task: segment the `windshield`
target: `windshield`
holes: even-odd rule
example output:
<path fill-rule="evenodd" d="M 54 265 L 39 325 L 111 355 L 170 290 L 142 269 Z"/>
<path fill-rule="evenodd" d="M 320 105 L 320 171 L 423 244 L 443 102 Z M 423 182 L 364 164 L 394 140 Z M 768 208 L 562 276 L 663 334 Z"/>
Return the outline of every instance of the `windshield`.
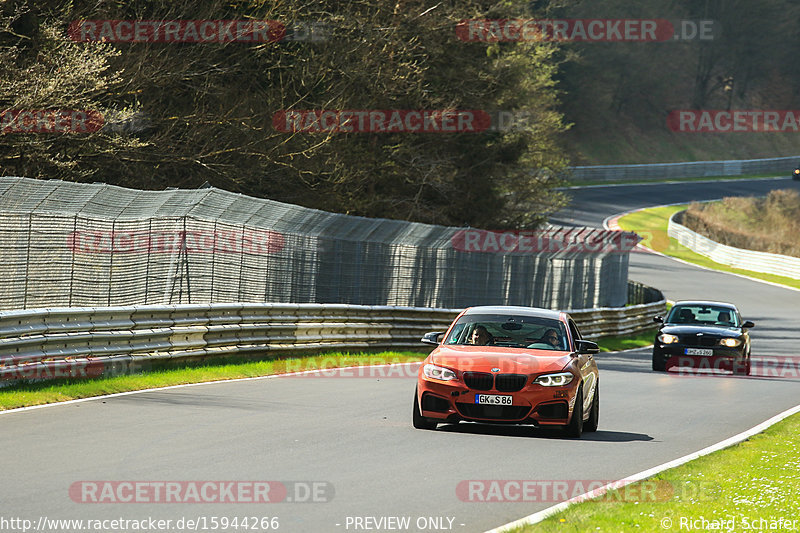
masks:
<path fill-rule="evenodd" d="M 472 314 L 463 316 L 457 321 L 445 343 L 449 345 L 486 345 L 519 348 L 527 348 L 568 351 L 567 338 L 563 323 L 554 319 L 515 315 Z"/>
<path fill-rule="evenodd" d="M 671 310 L 666 320 L 667 323 L 677 324 L 713 325 L 727 327 L 739 327 L 739 320 L 735 311 L 732 308 L 709 305 L 676 305 Z"/>

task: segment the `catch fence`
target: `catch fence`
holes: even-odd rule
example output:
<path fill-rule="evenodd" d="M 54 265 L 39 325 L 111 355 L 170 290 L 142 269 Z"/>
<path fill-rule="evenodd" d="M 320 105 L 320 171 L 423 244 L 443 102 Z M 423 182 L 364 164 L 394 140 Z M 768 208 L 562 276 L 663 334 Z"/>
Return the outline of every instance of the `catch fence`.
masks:
<path fill-rule="evenodd" d="M 0 276 L 0 309 L 16 309 L 153 304 L 160 305 L 245 302 L 328 303 L 444 308 L 452 309 L 487 303 L 569 309 L 624 306 L 627 301 L 628 252 L 634 243 L 630 234 L 585 228 L 552 228 L 539 232 L 495 232 L 335 214 L 214 189 L 142 191 L 107 185 L 4 177 L 0 179 Z"/>

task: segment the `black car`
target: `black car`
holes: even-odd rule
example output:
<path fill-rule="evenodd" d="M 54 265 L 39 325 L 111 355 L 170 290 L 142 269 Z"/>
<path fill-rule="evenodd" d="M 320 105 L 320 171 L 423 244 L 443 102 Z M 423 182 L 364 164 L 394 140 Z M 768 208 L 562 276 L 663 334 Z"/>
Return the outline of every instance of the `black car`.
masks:
<path fill-rule="evenodd" d="M 655 316 L 654 321 L 662 324 L 656 334 L 653 348 L 652 367 L 654 371 L 665 371 L 671 367 L 691 366 L 696 368 L 718 370 L 729 370 L 736 374 L 750 375 L 751 342 L 748 330 L 755 325 L 750 321 L 743 321 L 737 308 L 729 303 L 702 301 L 680 301 L 673 306 L 666 318 Z"/>
<path fill-rule="evenodd" d="M 795 180 L 800 180 L 800 166 L 799 166 L 793 170 L 792 175 L 792 179 Z"/>

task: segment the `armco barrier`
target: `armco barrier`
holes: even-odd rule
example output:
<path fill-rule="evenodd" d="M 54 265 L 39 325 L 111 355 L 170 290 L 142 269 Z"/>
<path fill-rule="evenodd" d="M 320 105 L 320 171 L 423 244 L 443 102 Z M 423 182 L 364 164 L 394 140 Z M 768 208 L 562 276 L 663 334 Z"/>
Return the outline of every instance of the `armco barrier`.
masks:
<path fill-rule="evenodd" d="M 153 363 L 168 360 L 200 358 L 218 355 L 257 355 L 264 358 L 314 352 L 422 348 L 420 339 L 427 331 L 444 330 L 460 310 L 338 304 L 240 304 L 161 305 L 91 308 L 57 308 L 0 312 L 0 384 L 63 377 L 91 377 L 132 373 L 149 369 Z M 652 326 L 652 315 L 664 313 L 666 303 L 663 299 L 657 302 L 626 307 L 570 311 L 582 331 L 588 337 L 636 332 Z"/>
<path fill-rule="evenodd" d="M 608 182 L 643 181 L 654 181 L 685 178 L 733 176 L 774 173 L 788 177 L 800 158 L 800 156 L 792 156 L 763 159 L 706 161 L 671 163 L 616 165 L 578 166 L 569 168 L 572 174 L 570 179 L 577 182 L 588 181 Z"/>
<path fill-rule="evenodd" d="M 680 243 L 693 251 L 711 259 L 718 263 L 747 270 L 787 277 L 800 280 L 800 258 L 737 248 L 718 243 L 693 231 L 677 222 L 683 211 L 671 215 L 668 225 L 668 236 L 674 238 Z"/>

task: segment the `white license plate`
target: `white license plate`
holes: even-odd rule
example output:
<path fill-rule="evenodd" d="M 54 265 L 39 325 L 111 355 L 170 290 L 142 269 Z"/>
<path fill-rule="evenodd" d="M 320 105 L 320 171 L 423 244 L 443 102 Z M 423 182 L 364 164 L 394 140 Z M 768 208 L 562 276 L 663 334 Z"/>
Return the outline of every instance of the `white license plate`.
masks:
<path fill-rule="evenodd" d="M 512 405 L 512 396 L 504 395 L 495 395 L 479 394 L 475 394 L 474 404 L 495 405 Z"/>
<path fill-rule="evenodd" d="M 713 349 L 709 349 L 685 348 L 685 355 L 704 356 L 713 356 Z"/>

